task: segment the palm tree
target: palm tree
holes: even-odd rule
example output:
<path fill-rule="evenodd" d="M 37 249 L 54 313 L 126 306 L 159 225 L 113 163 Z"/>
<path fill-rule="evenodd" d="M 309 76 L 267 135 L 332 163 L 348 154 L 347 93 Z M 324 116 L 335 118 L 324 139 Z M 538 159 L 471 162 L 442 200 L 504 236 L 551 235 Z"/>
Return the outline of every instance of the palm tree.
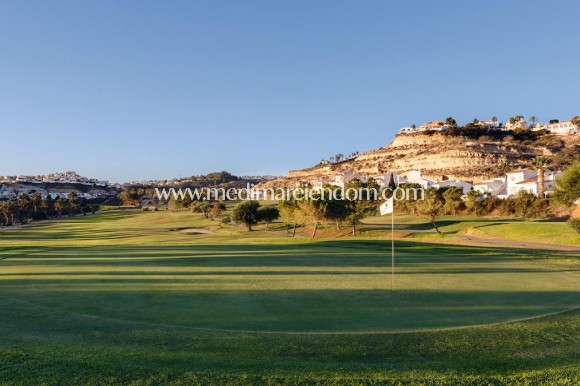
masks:
<path fill-rule="evenodd" d="M 17 204 L 19 209 L 22 214 L 23 218 L 28 218 L 32 204 L 32 201 L 27 193 L 23 193 L 18 197 L 17 202 Z"/>
<path fill-rule="evenodd" d="M 544 199 L 544 172 L 549 169 L 549 166 L 551 162 L 549 158 L 542 156 L 537 156 L 530 161 L 530 165 L 537 170 L 538 174 L 537 178 L 538 186 L 538 196 Z"/>
<path fill-rule="evenodd" d="M 33 206 L 35 214 L 37 212 L 42 200 L 42 197 L 40 193 L 36 192 L 34 192 L 31 197 L 32 206 Z"/>
<path fill-rule="evenodd" d="M 537 120 L 538 119 L 534 116 L 532 116 L 528 119 L 531 121 L 532 125 L 532 127 L 534 127 Z"/>

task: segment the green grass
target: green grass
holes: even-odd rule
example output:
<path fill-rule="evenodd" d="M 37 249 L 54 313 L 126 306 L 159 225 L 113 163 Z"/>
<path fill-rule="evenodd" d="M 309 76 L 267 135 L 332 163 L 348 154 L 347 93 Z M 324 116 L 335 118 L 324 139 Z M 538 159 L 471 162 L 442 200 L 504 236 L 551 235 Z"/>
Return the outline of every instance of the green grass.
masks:
<path fill-rule="evenodd" d="M 470 232 L 482 237 L 490 237 L 518 241 L 537 242 L 541 243 L 580 246 L 580 235 L 571 228 L 566 222 L 545 220 L 524 220 L 508 218 L 486 217 L 479 217 L 458 215 L 456 216 L 442 216 L 437 219 L 438 228 L 445 234 L 450 235 Z M 429 231 L 433 229 L 431 224 L 421 216 L 405 215 L 399 215 L 394 219 L 399 229 L 411 231 Z M 381 224 L 390 226 L 390 218 L 378 216 L 366 219 L 364 223 L 376 225 Z M 416 234 L 421 238 L 426 235 Z"/>
<path fill-rule="evenodd" d="M 571 253 L 397 242 L 397 293 L 390 292 L 388 272 L 390 243 L 374 239 L 294 239 L 222 225 L 191 213 L 157 212 L 114 212 L 38 224 L 19 230 L 0 231 L 0 383 L 30 383 L 237 384 L 379 384 L 399 382 L 433 384 L 454 383 L 499 383 L 570 384 L 579 376 L 580 330 L 578 255 Z M 208 230 L 212 234 L 186 233 L 185 229 Z"/>

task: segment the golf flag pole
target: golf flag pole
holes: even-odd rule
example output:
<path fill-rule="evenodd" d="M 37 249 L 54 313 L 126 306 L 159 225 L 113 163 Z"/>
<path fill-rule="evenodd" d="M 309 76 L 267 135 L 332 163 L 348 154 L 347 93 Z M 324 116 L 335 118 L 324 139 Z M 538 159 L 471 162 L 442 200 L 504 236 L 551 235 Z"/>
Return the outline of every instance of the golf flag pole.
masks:
<path fill-rule="evenodd" d="M 394 210 L 392 207 L 391 212 L 391 291 L 394 292 L 395 290 L 395 269 L 394 248 Z"/>
<path fill-rule="evenodd" d="M 394 200 L 392 196 L 380 206 L 380 214 L 383 215 L 391 214 L 391 291 L 395 292 L 395 268 L 394 245 Z"/>

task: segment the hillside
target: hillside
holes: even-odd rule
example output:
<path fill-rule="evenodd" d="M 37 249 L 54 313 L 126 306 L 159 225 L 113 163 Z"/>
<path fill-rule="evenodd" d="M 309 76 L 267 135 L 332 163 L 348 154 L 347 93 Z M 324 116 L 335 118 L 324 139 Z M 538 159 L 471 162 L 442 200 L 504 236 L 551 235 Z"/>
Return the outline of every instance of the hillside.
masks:
<path fill-rule="evenodd" d="M 349 169 L 361 173 L 371 175 L 394 171 L 402 175 L 411 170 L 421 170 L 424 175 L 438 179 L 444 177 L 478 181 L 485 174 L 502 175 L 501 165 L 507 163 L 513 169 L 526 166 L 529 160 L 537 155 L 544 155 L 552 158 L 557 168 L 564 168 L 571 160 L 580 157 L 580 135 L 563 136 L 549 135 L 536 135 L 529 133 L 525 135 L 515 136 L 508 133 L 498 133 L 491 135 L 468 136 L 464 135 L 453 135 L 443 132 L 425 132 L 411 134 L 397 135 L 390 145 L 365 152 L 352 159 L 336 163 L 320 164 L 310 168 L 288 171 L 288 178 L 271 183 L 283 184 L 289 181 L 331 176 Z M 483 168 L 492 168 L 491 172 Z"/>

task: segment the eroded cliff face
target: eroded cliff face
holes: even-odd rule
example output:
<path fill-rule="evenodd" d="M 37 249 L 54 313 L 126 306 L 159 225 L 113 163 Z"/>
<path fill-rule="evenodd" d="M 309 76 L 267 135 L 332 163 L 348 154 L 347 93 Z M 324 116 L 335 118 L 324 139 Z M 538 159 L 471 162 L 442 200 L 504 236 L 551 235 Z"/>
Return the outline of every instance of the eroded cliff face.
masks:
<path fill-rule="evenodd" d="M 547 136 L 540 141 L 518 141 L 509 136 L 502 139 L 494 139 L 487 137 L 472 139 L 466 137 L 445 135 L 444 133 L 434 133 L 428 134 L 419 133 L 415 134 L 399 135 L 388 146 L 366 152 L 353 159 L 333 164 L 327 164 L 301 170 L 288 171 L 288 181 L 329 177 L 346 170 L 372 175 L 393 171 L 403 175 L 410 170 L 420 170 L 426 176 L 437 179 L 444 177 L 475 181 L 480 180 L 486 173 L 485 167 L 498 170 L 493 174 L 502 175 L 498 167 L 504 163 L 509 163 L 512 168 L 525 167 L 530 159 L 538 155 L 551 156 L 560 151 L 577 151 L 580 141 L 580 135 L 563 137 Z M 561 143 L 560 147 L 547 146 L 550 140 Z"/>

